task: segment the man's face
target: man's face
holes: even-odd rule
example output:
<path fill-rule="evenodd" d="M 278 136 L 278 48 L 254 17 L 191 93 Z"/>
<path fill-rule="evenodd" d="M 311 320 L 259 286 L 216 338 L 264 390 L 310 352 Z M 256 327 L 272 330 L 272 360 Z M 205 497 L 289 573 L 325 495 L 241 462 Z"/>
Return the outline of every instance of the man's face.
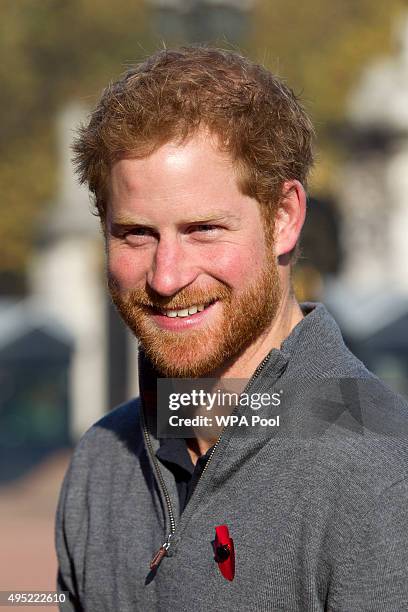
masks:
<path fill-rule="evenodd" d="M 147 158 L 119 160 L 112 168 L 106 228 L 109 286 L 113 300 L 125 321 L 138 338 L 155 367 L 165 376 L 182 377 L 208 376 L 228 365 L 268 330 L 279 306 L 281 291 L 271 236 L 267 242 L 258 202 L 240 192 L 232 163 L 225 153 L 219 152 L 213 139 L 200 133 L 182 145 L 167 143 Z"/>

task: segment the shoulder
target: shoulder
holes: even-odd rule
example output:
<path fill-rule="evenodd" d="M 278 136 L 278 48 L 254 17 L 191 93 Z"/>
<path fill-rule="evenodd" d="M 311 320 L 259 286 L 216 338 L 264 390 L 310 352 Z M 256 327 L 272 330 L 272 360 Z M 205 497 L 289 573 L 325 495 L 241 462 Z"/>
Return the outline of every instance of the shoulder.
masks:
<path fill-rule="evenodd" d="M 386 491 L 392 491 L 393 487 L 408 482 L 408 404 L 403 398 L 394 392 L 375 376 L 357 366 L 357 376 L 340 377 L 323 381 L 320 407 L 318 402 L 314 402 L 310 409 L 313 414 L 321 464 L 321 475 L 337 487 L 335 497 L 339 494 L 349 503 L 353 497 L 359 509 L 364 512 L 378 501 Z M 339 506 L 343 502 L 338 500 Z"/>
<path fill-rule="evenodd" d="M 135 434 L 139 442 L 142 431 L 140 426 L 141 406 L 141 401 L 139 396 L 122 404 L 111 411 L 94 424 L 90 431 L 96 431 L 105 437 L 124 442 L 134 445 L 136 443 Z"/>
<path fill-rule="evenodd" d="M 69 496 L 76 499 L 76 503 L 79 503 L 81 498 L 92 490 L 99 491 L 108 487 L 114 480 L 118 472 L 125 473 L 132 470 L 139 461 L 144 447 L 143 433 L 140 421 L 140 399 L 136 398 L 116 408 L 99 420 L 82 436 L 73 453 L 68 471 L 65 476 L 61 494 L 61 498 L 65 497 L 69 491 Z"/>
<path fill-rule="evenodd" d="M 314 469 L 319 476 L 315 481 L 324 489 L 324 483 L 334 484 L 334 497 L 339 493 L 349 500 L 353 490 L 360 503 L 362 495 L 372 502 L 387 489 L 408 477 L 408 405 L 406 400 L 391 389 L 368 369 L 348 348 L 335 321 L 322 305 L 317 305 L 304 319 L 296 333 L 284 347 L 290 357 L 286 374 L 287 378 L 282 386 L 286 394 L 284 406 L 293 417 L 297 434 L 315 459 Z"/>
<path fill-rule="evenodd" d="M 108 453 L 110 449 L 123 447 L 133 452 L 138 451 L 143 440 L 140 418 L 141 405 L 140 398 L 135 398 L 114 409 L 99 420 L 85 433 L 79 442 L 75 451 L 74 455 L 86 455 L 91 459 L 95 454 L 99 455 Z"/>
<path fill-rule="evenodd" d="M 60 492 L 55 525 L 56 548 L 59 562 L 59 577 L 60 583 L 78 597 L 78 592 L 82 591 L 86 568 L 87 545 L 90 538 L 94 538 L 96 533 L 102 533 L 111 514 L 112 502 L 123 504 L 128 492 L 129 482 L 135 482 L 135 487 L 142 481 L 137 475 L 144 446 L 142 429 L 140 425 L 140 399 L 134 399 L 113 410 L 93 425 L 82 437 L 75 449 Z"/>

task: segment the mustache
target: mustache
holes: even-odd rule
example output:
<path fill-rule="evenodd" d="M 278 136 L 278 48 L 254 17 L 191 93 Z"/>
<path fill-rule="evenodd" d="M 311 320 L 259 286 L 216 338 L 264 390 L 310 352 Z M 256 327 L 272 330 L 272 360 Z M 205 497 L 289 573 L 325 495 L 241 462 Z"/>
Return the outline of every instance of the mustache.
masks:
<path fill-rule="evenodd" d="M 186 287 L 173 296 L 163 296 L 157 293 L 150 287 L 138 288 L 125 292 L 120 291 L 114 279 L 108 278 L 108 287 L 111 295 L 114 300 L 125 301 L 130 305 L 143 308 L 149 308 L 158 309 L 165 308 L 171 310 L 177 310 L 187 308 L 193 305 L 207 304 L 219 300 L 229 301 L 232 290 L 227 286 L 221 283 L 214 287 L 209 287 L 204 289 L 198 288 L 190 288 Z"/>

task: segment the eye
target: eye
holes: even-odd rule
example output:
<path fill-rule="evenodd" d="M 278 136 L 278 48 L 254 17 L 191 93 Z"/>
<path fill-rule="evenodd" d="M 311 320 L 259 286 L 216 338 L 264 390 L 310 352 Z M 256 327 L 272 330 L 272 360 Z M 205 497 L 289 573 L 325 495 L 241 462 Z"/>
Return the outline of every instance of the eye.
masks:
<path fill-rule="evenodd" d="M 190 234 L 192 240 L 196 241 L 198 243 L 211 243 L 223 237 L 223 227 L 214 224 L 208 223 L 197 223 L 197 224 L 190 226 L 187 233 Z"/>
<path fill-rule="evenodd" d="M 133 246 L 145 245 L 151 242 L 155 238 L 155 234 L 151 229 L 142 227 L 136 227 L 127 230 L 123 232 L 122 236 L 127 243 Z"/>
<path fill-rule="evenodd" d="M 194 228 L 198 231 L 205 232 L 213 231 L 217 229 L 217 226 L 212 225 L 208 224 L 201 224 L 197 226 Z"/>
<path fill-rule="evenodd" d="M 142 236 L 146 235 L 150 230 L 146 230 L 146 228 L 138 227 L 136 228 L 135 228 L 126 232 L 126 235 L 129 235 Z"/>
<path fill-rule="evenodd" d="M 196 233 L 209 236 L 215 235 L 221 228 L 218 226 L 210 224 L 198 224 L 189 228 L 189 233 Z"/>

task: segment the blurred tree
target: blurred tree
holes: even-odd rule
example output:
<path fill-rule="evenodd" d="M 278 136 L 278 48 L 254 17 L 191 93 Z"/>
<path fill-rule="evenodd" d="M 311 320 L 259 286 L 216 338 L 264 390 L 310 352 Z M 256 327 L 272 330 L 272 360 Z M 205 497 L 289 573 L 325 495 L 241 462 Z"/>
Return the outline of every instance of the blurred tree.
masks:
<path fill-rule="evenodd" d="M 268 66 L 271 70 L 284 77 L 297 93 L 301 95 L 313 117 L 318 131 L 320 153 L 312 185 L 314 191 L 327 190 L 333 167 L 339 153 L 338 143 L 333 141 L 332 126 L 345 119 L 347 97 L 365 66 L 377 56 L 391 52 L 393 43 L 392 30 L 403 9 L 408 7 L 406 0 L 391 0 L 376 2 L 369 0 L 309 0 L 303 4 L 295 0 L 258 0 L 255 7 L 252 39 L 250 45 L 253 55 Z"/>
<path fill-rule="evenodd" d="M 319 198 L 317 202 L 309 202 L 308 218 L 302 234 L 302 256 L 294 270 L 293 277 L 296 295 L 301 300 L 321 300 L 325 277 L 336 273 L 341 266 L 342 254 L 339 241 L 339 220 L 336 208 L 335 182 L 336 168 L 347 153 L 346 143 L 340 136 L 344 123 L 347 119 L 347 99 L 365 67 L 380 56 L 392 52 L 394 41 L 393 30 L 402 11 L 407 5 L 406 0 L 392 0 L 376 2 L 369 0 L 310 0 L 306 3 L 300 3 L 296 0 L 259 0 L 255 5 L 252 36 L 250 46 L 252 55 L 265 64 L 274 72 L 285 78 L 297 94 L 301 96 L 314 121 L 318 135 L 316 164 L 311 177 L 309 191 Z"/>
<path fill-rule="evenodd" d="M 18 293 L 24 290 L 24 270 L 31 251 L 37 223 L 48 201 L 55 196 L 56 180 L 56 155 L 54 139 L 54 117 L 57 109 L 72 98 L 79 98 L 90 106 L 103 86 L 136 59 L 145 54 L 149 36 L 146 29 L 146 20 L 143 0 L 117 0 L 113 3 L 107 0 L 4 0 L 1 6 L 0 35 L 0 78 L 2 85 L 0 92 L 0 179 L 2 187 L 2 214 L 0 220 L 0 293 Z"/>

